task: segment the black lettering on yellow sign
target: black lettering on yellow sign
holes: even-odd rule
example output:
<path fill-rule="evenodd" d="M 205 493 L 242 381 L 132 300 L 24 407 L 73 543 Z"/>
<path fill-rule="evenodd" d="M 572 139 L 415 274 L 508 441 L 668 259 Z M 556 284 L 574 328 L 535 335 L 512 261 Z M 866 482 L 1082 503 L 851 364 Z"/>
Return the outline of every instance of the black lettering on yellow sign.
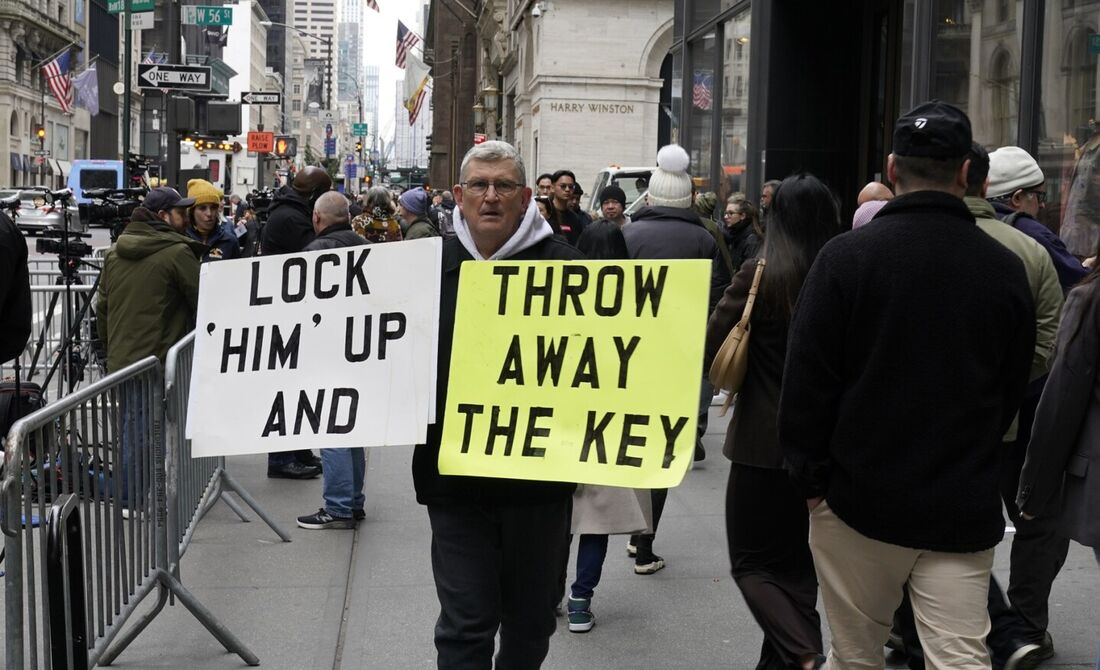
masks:
<path fill-rule="evenodd" d="M 539 335 L 536 339 L 536 348 L 534 353 L 537 385 L 543 386 L 549 372 L 551 386 L 558 386 L 564 361 L 569 349 L 569 336 L 554 338 Z M 599 369 L 596 353 L 595 336 L 588 336 L 583 339 L 569 387 L 578 388 L 584 383 L 594 390 L 600 388 Z M 510 382 L 518 386 L 527 384 L 524 369 L 523 341 L 519 334 L 514 334 L 507 351 L 496 383 L 502 385 Z M 632 336 L 628 341 L 620 336 L 613 336 L 618 365 L 617 388 L 627 389 L 630 360 L 641 341 L 640 336 Z"/>
<path fill-rule="evenodd" d="M 490 410 L 491 414 L 490 424 L 486 436 L 484 451 L 486 455 L 493 455 L 497 437 L 505 437 L 504 456 L 510 456 L 518 427 L 519 408 L 515 406 L 508 408 L 509 416 L 508 421 L 502 424 L 500 420 L 501 406 L 493 405 Z M 545 448 L 534 445 L 534 439 L 549 437 L 550 428 L 538 425 L 539 418 L 553 418 L 554 408 L 534 406 L 529 408 L 521 453 L 525 457 L 536 457 L 540 458 L 545 456 Z M 471 446 L 475 417 L 485 412 L 485 404 L 476 404 L 460 403 L 457 407 L 458 412 L 465 415 L 461 453 L 468 453 Z"/>
<path fill-rule="evenodd" d="M 593 312 L 600 317 L 617 317 L 623 309 L 626 293 L 627 276 L 624 269 L 617 265 L 604 265 L 597 269 L 581 264 L 574 265 L 567 264 L 560 266 L 561 278 L 555 281 L 555 266 L 527 266 L 523 287 L 523 316 L 550 316 L 553 309 L 560 316 L 586 316 L 580 297 L 595 285 Z M 668 265 L 658 267 L 656 278 L 652 268 L 634 267 L 633 289 L 634 315 L 640 318 L 648 305 L 651 316 L 657 318 L 668 272 Z M 510 279 L 520 274 L 520 268 L 516 266 L 496 266 L 492 272 L 501 279 L 497 312 L 502 316 L 509 313 Z"/>

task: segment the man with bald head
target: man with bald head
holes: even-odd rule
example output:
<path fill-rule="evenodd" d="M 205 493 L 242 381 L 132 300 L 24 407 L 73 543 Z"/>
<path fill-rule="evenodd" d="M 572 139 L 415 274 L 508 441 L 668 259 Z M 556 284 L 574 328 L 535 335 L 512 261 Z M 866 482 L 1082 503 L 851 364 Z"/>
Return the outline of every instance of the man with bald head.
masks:
<path fill-rule="evenodd" d="M 868 183 L 860 192 L 857 198 L 857 206 L 873 201 L 888 201 L 892 199 L 894 195 L 890 188 L 883 184 L 877 181 Z"/>
<path fill-rule="evenodd" d="M 298 526 L 307 529 L 352 529 L 359 520 L 365 517 L 364 504 L 365 453 L 363 448 L 328 448 L 320 450 L 323 467 L 323 478 L 322 489 L 324 505 L 316 513 L 296 518 Z M 354 232 L 350 225 L 349 202 L 340 192 L 329 191 L 319 196 L 313 208 L 312 224 L 316 237 L 302 251 L 327 250 L 367 244 L 367 240 Z"/>
<path fill-rule="evenodd" d="M 857 209 L 853 217 L 853 230 L 869 222 L 887 202 L 895 196 L 887 186 L 879 182 L 870 182 L 860 192 L 857 198 Z"/>
<path fill-rule="evenodd" d="M 323 168 L 308 166 L 299 170 L 291 182 L 276 191 L 268 211 L 268 219 L 261 234 L 262 255 L 266 256 L 301 252 L 314 239 L 313 212 L 317 201 L 332 188 L 332 179 Z M 268 454 L 268 478 L 309 479 L 319 476 L 321 472 L 321 459 L 308 450 Z"/>

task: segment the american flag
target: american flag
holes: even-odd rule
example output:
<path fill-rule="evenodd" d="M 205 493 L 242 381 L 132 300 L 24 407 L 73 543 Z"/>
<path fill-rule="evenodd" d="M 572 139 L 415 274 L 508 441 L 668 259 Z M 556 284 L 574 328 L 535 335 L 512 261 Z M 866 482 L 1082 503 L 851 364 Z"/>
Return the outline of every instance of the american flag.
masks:
<path fill-rule="evenodd" d="M 693 104 L 695 108 L 706 111 L 712 109 L 713 74 L 708 71 L 698 71 L 694 74 L 693 93 Z"/>
<path fill-rule="evenodd" d="M 380 10 L 376 0 L 366 0 L 367 7 L 376 11 L 380 12 Z"/>
<path fill-rule="evenodd" d="M 50 89 L 59 103 L 64 113 L 71 113 L 73 105 L 73 90 L 69 74 L 70 70 L 70 51 L 67 49 L 51 61 L 42 67 L 43 74 Z"/>
<path fill-rule="evenodd" d="M 408 51 L 419 42 L 419 37 L 411 31 L 399 20 L 397 30 L 396 65 L 400 68 L 405 68 Z"/>

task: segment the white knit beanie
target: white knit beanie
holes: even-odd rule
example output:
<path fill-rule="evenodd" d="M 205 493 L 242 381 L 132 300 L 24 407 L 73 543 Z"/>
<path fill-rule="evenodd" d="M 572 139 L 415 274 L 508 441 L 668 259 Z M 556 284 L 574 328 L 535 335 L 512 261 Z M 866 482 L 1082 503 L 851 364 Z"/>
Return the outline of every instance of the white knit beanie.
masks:
<path fill-rule="evenodd" d="M 1020 189 L 1025 189 L 1037 186 L 1045 182 L 1045 177 L 1035 159 L 1023 149 L 1015 146 L 1004 146 L 990 153 L 989 184 L 987 194 L 987 198 L 996 198 L 1010 195 Z"/>
<path fill-rule="evenodd" d="M 670 144 L 660 149 L 657 155 L 657 169 L 651 176 L 649 180 L 648 205 L 681 208 L 691 208 L 693 186 L 691 178 L 687 171 L 690 164 L 690 159 L 686 151 L 678 144 Z"/>

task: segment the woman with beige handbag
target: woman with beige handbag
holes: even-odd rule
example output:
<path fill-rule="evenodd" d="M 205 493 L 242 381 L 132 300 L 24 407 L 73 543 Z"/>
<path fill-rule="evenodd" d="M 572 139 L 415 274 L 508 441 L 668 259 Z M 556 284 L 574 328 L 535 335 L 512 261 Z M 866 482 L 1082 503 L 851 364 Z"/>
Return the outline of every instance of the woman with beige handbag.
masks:
<path fill-rule="evenodd" d="M 808 542 L 808 521 L 804 500 L 789 483 L 777 437 L 777 410 L 785 356 L 788 329 L 802 283 L 823 244 L 841 231 L 836 201 L 827 186 L 809 174 L 786 178 L 774 194 L 763 251 L 767 264 L 754 258 L 746 261 L 726 291 L 707 324 L 706 361 L 714 384 L 737 396 L 723 451 L 732 462 L 727 489 L 726 520 L 732 574 L 747 604 L 765 634 L 758 669 L 815 668 L 824 662 L 819 616 L 816 610 L 817 583 Z"/>

